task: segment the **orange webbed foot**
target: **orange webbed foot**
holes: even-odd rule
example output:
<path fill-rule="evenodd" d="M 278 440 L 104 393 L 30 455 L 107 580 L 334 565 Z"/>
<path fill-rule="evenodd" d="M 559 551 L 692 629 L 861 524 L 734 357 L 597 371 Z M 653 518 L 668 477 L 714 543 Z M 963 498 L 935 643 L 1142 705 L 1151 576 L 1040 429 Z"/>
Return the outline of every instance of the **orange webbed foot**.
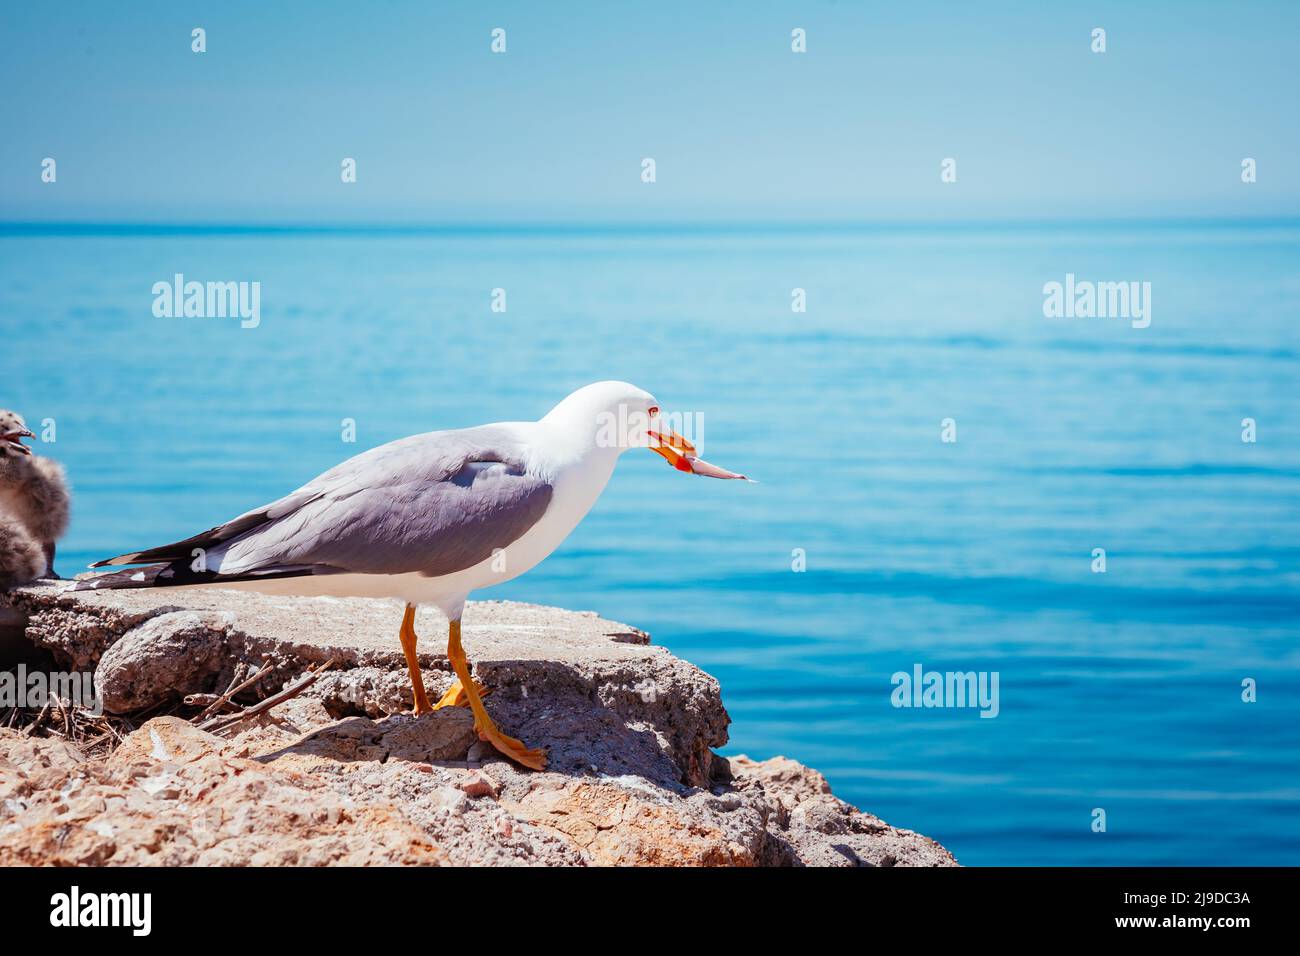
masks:
<path fill-rule="evenodd" d="M 490 744 L 504 755 L 525 767 L 538 771 L 545 770 L 547 759 L 546 750 L 539 748 L 528 748 L 523 742 L 500 731 L 490 720 L 485 728 L 476 721 L 476 729 L 481 740 Z"/>
<path fill-rule="evenodd" d="M 450 706 L 470 706 L 470 698 L 460 680 L 457 679 L 433 708 L 435 710 Z M 480 697 L 487 696 L 490 690 L 476 680 L 472 682 Z"/>

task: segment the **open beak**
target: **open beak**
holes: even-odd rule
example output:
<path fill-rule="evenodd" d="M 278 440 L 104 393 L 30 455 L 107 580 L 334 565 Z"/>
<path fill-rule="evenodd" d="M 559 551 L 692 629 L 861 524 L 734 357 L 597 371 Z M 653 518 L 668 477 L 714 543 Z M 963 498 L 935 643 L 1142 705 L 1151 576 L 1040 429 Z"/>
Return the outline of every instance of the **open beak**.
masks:
<path fill-rule="evenodd" d="M 28 455 L 32 454 L 31 450 L 21 442 L 21 438 L 35 438 L 34 433 L 24 428 L 0 434 L 0 441 L 18 450 L 21 454 Z"/>
<path fill-rule="evenodd" d="M 663 457 L 677 470 L 698 475 L 722 479 L 734 479 L 750 481 L 745 475 L 728 471 L 699 458 L 696 448 L 690 441 L 670 430 L 663 432 L 651 430 L 647 432 L 651 440 L 649 445 L 650 449 Z"/>

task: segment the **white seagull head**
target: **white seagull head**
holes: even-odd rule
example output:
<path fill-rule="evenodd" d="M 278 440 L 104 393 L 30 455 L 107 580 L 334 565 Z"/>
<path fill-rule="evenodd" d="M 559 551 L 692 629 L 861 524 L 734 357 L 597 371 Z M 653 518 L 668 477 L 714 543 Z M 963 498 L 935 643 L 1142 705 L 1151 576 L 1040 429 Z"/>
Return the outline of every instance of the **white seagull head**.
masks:
<path fill-rule="evenodd" d="M 648 432 L 657 425 L 660 410 L 658 402 L 650 393 L 629 383 L 617 381 L 604 381 L 585 386 L 573 392 L 556 405 L 542 421 L 564 428 L 567 432 L 590 440 L 598 447 L 615 449 L 620 453 L 634 447 L 646 447 L 649 443 Z"/>
<path fill-rule="evenodd" d="M 660 455 L 677 470 L 716 478 L 741 479 L 745 476 L 718 468 L 699 458 L 695 444 L 669 427 L 658 401 L 651 393 L 627 382 L 605 381 L 585 386 L 571 393 L 551 410 L 541 421 L 556 426 L 598 448 L 612 449 L 619 455 L 631 448 L 648 448 Z"/>

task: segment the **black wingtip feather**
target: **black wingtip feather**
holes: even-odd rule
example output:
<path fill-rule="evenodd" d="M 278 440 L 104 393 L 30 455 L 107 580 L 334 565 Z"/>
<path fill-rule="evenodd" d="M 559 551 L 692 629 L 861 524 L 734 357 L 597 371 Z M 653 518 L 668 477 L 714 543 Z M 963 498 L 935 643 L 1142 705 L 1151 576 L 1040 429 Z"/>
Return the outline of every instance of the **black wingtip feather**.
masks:
<path fill-rule="evenodd" d="M 181 586 L 203 584 L 217 585 L 228 582 L 303 576 L 314 573 L 309 567 L 262 574 L 245 574 L 225 575 L 212 571 L 194 571 L 185 560 L 138 567 L 77 579 L 70 590 L 79 591 Z"/>
<path fill-rule="evenodd" d="M 93 568 L 162 562 L 190 562 L 195 549 L 206 550 L 233 539 L 269 521 L 266 510 L 250 513 L 186 539 L 157 547 L 114 557 L 89 565 Z"/>
<path fill-rule="evenodd" d="M 89 568 L 93 569 L 112 566 L 119 566 L 138 563 L 139 554 L 129 554 L 111 558 L 92 563 Z"/>

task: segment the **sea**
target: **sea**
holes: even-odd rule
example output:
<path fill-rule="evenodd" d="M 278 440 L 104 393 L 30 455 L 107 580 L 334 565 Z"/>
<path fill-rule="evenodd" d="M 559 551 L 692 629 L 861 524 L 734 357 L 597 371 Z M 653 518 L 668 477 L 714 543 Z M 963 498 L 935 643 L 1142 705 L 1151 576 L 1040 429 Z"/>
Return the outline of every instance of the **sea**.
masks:
<path fill-rule="evenodd" d="M 635 626 L 719 679 L 732 721 L 724 755 L 790 756 L 823 772 L 838 795 L 893 824 L 933 836 L 969 865 L 1300 865 L 1300 222 L 1290 220 L 1100 221 L 326 227 L 0 224 L 0 406 L 19 409 L 75 485 L 75 515 L 56 567 L 69 577 L 97 558 L 181 538 L 285 493 L 347 456 L 422 430 L 539 417 L 574 387 L 606 378 L 633 381 L 692 422 L 703 456 L 759 483 L 716 481 L 680 474 L 649 452 L 629 451 L 593 512 L 554 555 L 526 576 L 478 595 L 588 609 Z M 184 281 L 258 283 L 258 319 L 165 315 L 155 287 Z M 1143 315 L 1048 316 L 1050 284 L 1118 283 L 1141 296 Z M 997 694 L 992 708 L 943 692 L 922 707 L 902 682 L 917 673 L 974 675 Z"/>

